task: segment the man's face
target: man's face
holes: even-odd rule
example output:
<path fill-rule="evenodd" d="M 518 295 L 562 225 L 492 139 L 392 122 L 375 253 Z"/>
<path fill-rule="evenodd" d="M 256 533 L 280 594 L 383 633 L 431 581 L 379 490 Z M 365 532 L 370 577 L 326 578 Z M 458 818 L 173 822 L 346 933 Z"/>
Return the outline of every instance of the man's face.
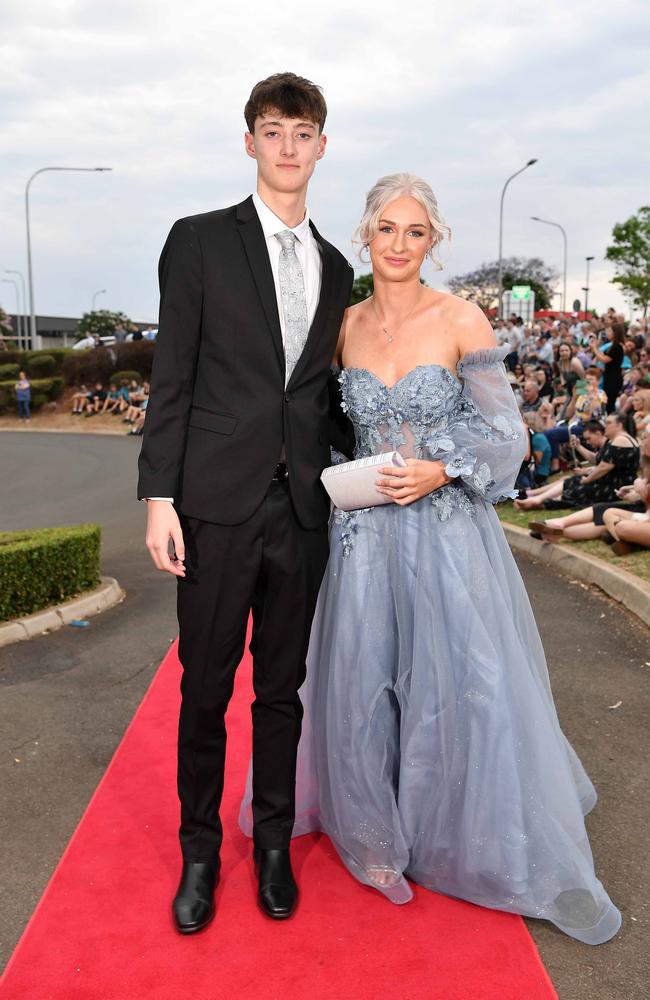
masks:
<path fill-rule="evenodd" d="M 277 193 L 297 193 L 305 188 L 314 170 L 316 162 L 324 155 L 327 138 L 319 134 L 317 125 L 308 121 L 283 117 L 279 112 L 269 111 L 256 119 L 253 133 L 247 132 L 245 136 L 246 153 L 258 162 L 258 178 L 262 187 Z"/>
<path fill-rule="evenodd" d="M 539 395 L 539 387 L 537 383 L 529 380 L 524 384 L 523 393 L 526 402 L 535 402 Z"/>

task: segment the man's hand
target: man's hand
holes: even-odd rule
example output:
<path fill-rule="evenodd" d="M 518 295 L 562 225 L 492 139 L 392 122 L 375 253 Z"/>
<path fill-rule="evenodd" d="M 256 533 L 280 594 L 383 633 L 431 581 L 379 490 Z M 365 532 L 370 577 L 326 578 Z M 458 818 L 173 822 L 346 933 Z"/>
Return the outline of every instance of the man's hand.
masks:
<path fill-rule="evenodd" d="M 443 462 L 412 459 L 407 459 L 407 468 L 389 467 L 384 467 L 379 470 L 381 477 L 377 482 L 377 490 L 389 497 L 396 503 L 400 505 L 408 505 L 446 484 L 450 481 L 450 477 L 445 473 Z"/>
<path fill-rule="evenodd" d="M 147 504 L 148 510 L 146 544 L 157 569 L 179 577 L 185 577 L 185 550 L 182 532 L 178 516 L 172 504 L 165 500 L 149 500 Z M 169 543 L 170 537 L 173 543 L 174 556 L 170 557 L 169 552 Z"/>

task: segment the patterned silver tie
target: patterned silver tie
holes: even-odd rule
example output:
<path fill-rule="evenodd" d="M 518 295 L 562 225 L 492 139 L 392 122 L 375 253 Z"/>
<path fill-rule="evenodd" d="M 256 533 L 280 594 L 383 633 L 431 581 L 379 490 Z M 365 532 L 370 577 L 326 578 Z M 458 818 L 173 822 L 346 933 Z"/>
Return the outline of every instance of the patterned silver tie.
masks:
<path fill-rule="evenodd" d="M 279 265 L 279 280 L 285 328 L 284 339 L 286 375 L 285 381 L 288 383 L 294 368 L 303 351 L 308 335 L 308 317 L 306 297 L 302 267 L 295 251 L 296 235 L 288 229 L 276 234 L 281 246 Z"/>

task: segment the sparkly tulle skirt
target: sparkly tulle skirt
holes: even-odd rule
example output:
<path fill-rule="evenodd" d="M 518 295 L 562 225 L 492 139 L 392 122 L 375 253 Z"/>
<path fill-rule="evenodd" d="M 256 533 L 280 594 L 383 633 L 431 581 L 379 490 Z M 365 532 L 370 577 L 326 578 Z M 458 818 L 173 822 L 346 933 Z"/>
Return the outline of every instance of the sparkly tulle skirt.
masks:
<path fill-rule="evenodd" d="M 489 907 L 546 919 L 584 943 L 599 944 L 614 936 L 620 925 L 620 915 L 596 876 L 583 817 L 596 803 L 596 791 L 560 728 L 552 698 L 544 654 L 524 586 L 493 507 L 478 499 L 442 513 L 426 497 L 409 507 L 390 505 L 333 518 L 330 531 L 331 553 L 313 625 L 306 682 L 301 692 L 306 716 L 298 755 L 296 836 L 317 829 L 326 831 L 351 874 L 400 904 L 411 900 L 409 879 L 429 889 Z M 244 802 L 241 825 L 250 833 L 250 811 Z"/>

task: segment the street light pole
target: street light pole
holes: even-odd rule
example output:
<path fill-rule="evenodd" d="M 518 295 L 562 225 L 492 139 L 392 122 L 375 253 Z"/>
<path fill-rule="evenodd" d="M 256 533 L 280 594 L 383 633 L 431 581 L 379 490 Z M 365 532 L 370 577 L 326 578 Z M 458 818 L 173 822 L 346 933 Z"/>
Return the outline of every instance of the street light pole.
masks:
<path fill-rule="evenodd" d="M 110 171 L 114 168 L 104 167 L 83 168 L 69 167 L 54 167 L 41 168 L 33 173 L 28 180 L 25 189 L 25 201 L 27 248 L 28 276 L 30 315 L 30 332 L 32 348 L 40 346 L 37 340 L 34 298 L 30 227 L 29 200 L 29 189 L 34 179 L 40 174 L 47 171 L 92 172 L 105 172 Z"/>
<path fill-rule="evenodd" d="M 535 216 L 530 219 L 558 228 L 562 232 L 564 247 L 563 283 L 562 304 L 562 312 L 566 313 L 566 295 L 567 273 L 567 237 L 565 229 L 558 223 L 547 220 Z"/>
<path fill-rule="evenodd" d="M 26 289 L 24 276 L 22 272 L 14 269 L 7 269 L 5 273 L 17 275 L 20 279 L 21 293 L 21 304 L 20 308 L 23 322 L 23 338 L 22 349 L 28 349 L 28 344 L 29 340 L 27 331 L 28 331 L 26 304 L 27 299 L 26 294 Z"/>
<path fill-rule="evenodd" d="M 13 279 L 2 278 L 2 283 L 9 283 L 14 286 L 16 298 L 16 330 L 19 344 L 20 344 L 23 336 L 22 318 L 20 314 L 20 300 L 18 283 Z"/>
<path fill-rule="evenodd" d="M 588 312 L 588 302 L 589 284 L 590 266 L 590 262 L 594 259 L 594 255 L 585 257 L 586 263 L 586 286 L 582 289 L 585 293 L 585 315 L 587 319 Z"/>
<path fill-rule="evenodd" d="M 538 162 L 536 158 L 532 158 L 523 167 L 508 178 L 504 184 L 501 195 L 500 204 L 499 239 L 498 279 L 498 318 L 502 318 L 502 266 L 503 222 L 503 209 L 506 190 L 510 182 L 529 167 Z"/>
<path fill-rule="evenodd" d="M 102 289 L 104 290 L 99 290 L 93 293 L 92 298 L 91 311 L 95 311 L 95 303 L 98 296 L 102 294 L 106 294 L 107 289 Z"/>

